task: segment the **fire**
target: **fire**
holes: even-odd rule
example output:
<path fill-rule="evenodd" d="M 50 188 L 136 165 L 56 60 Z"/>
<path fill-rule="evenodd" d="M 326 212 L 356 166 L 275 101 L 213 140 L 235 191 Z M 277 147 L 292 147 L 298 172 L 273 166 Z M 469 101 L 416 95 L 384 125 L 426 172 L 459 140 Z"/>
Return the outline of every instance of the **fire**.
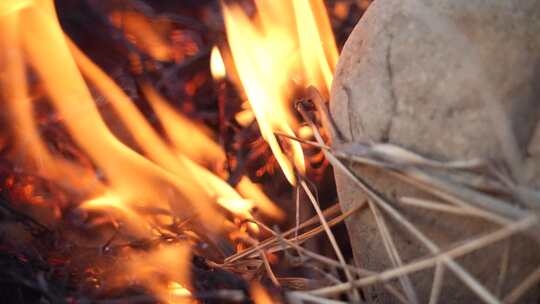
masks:
<path fill-rule="evenodd" d="M 242 177 L 236 189 L 224 181 L 227 177 L 223 169 L 225 154 L 213 138 L 212 132 L 182 116 L 149 84 L 141 83 L 141 87 L 163 129 L 163 134 L 158 133 L 120 87 L 95 64 L 63 33 L 57 18 L 52 0 L 36 1 L 9 1 L 0 5 L 0 67 L 3 72 L 0 82 L 3 102 L 2 109 L 8 112 L 16 147 L 12 157 L 20 166 L 58 184 L 71 193 L 75 193 L 81 209 L 104 212 L 112 217 L 122 219 L 137 237 L 153 235 L 153 227 L 159 226 L 158 217 L 166 212 L 171 218 L 186 219 L 195 216 L 207 232 L 215 233 L 225 228 L 226 218 L 220 210 L 225 209 L 240 219 L 250 218 L 253 207 L 277 219 L 284 215 L 248 177 Z M 129 275 L 164 299 L 178 291 L 155 277 L 156 272 L 164 273 L 171 283 L 188 286 L 186 275 L 189 259 L 189 247 L 165 247 L 150 253 L 131 256 L 126 269 Z M 35 113 L 38 100 L 49 103 L 54 115 L 79 151 L 81 159 L 66 156 L 51 148 L 58 139 L 45 137 L 40 131 Z M 139 32 L 138 45 L 157 59 L 164 60 L 169 56 L 169 43 L 145 27 L 151 26 L 136 16 L 125 16 L 130 24 L 127 30 Z M 107 101 L 114 113 L 116 122 L 124 126 L 128 134 L 124 136 L 113 133 L 110 122 L 103 117 L 90 91 L 88 84 L 92 85 Z M 44 96 L 33 96 L 28 81 L 28 71 L 34 72 L 45 90 Z M 214 66 L 214 73 L 225 73 L 224 67 Z"/>
<path fill-rule="evenodd" d="M 224 167 L 227 155 L 216 142 L 212 131 L 182 115 L 149 83 L 139 80 L 139 87 L 160 126 L 159 131 L 116 83 L 65 35 L 58 21 L 53 0 L 5 0 L 0 5 L 0 91 L 2 95 L 1 109 L 6 112 L 15 146 L 8 157 L 22 170 L 28 170 L 64 189 L 82 211 L 105 213 L 113 223 L 124 223 L 126 238 L 155 237 L 164 226 L 164 213 L 170 222 L 195 218 L 202 231 L 224 238 L 231 226 L 253 217 L 252 210 L 256 209 L 270 217 L 281 219 L 284 213 L 246 176 L 241 176 L 234 187 L 226 182 L 229 177 Z M 247 124 L 256 119 L 263 137 L 268 143 L 289 182 L 295 185 L 298 173 L 304 174 L 305 163 L 301 145 L 295 141 L 277 138 L 275 132 L 306 137 L 310 131 L 302 131 L 290 109 L 291 102 L 298 89 L 314 84 L 322 93 L 328 93 L 337 56 L 336 46 L 322 0 L 258 0 L 259 13 L 254 20 L 248 18 L 237 5 L 224 5 L 225 21 L 235 69 L 225 64 L 219 49 L 213 48 L 211 56 L 211 73 L 219 82 L 227 77 L 227 72 L 235 70 L 250 104 L 236 117 L 241 124 Z M 186 243 L 168 243 L 143 251 L 127 250 L 118 277 L 118 285 L 123 286 L 133 283 L 144 286 L 166 303 L 183 303 L 190 300 L 190 244 Z M 155 29 L 155 24 L 141 14 L 117 11 L 109 16 L 114 25 L 124 30 L 127 37 L 141 51 L 158 61 L 172 61 L 180 58 L 166 33 L 170 28 Z M 53 120 L 67 140 L 46 135 L 39 127 Z M 255 286 L 253 292 L 256 303 L 270 303 L 271 299 L 263 288 Z M 106 101 L 108 115 L 104 115 L 95 98 L 96 93 Z M 251 223 L 237 230 L 243 232 L 258 230 L 257 226 Z M 36 90 L 28 79 L 38 78 L 41 90 Z M 47 113 L 40 113 L 38 105 L 47 105 Z M 123 132 L 115 132 L 115 124 L 121 125 Z M 70 146 L 69 154 L 57 146 Z"/>
<path fill-rule="evenodd" d="M 7 0 L 0 3 L 0 16 L 3 15 L 7 15 L 11 13 L 22 9 L 26 7 L 31 5 L 33 2 L 33 0 L 25 0 L 27 1 L 19 0 L 14 0 L 16 1 L 11 0 Z"/>
<path fill-rule="evenodd" d="M 22 151 L 26 151 L 26 145 L 31 145 L 30 155 L 37 164 L 39 172 L 52 179 L 80 190 L 84 176 L 93 181 L 93 188 L 102 190 L 89 195 L 102 194 L 87 202 L 86 206 L 102 206 L 109 202 L 111 207 L 123 204 L 122 208 L 128 208 L 135 201 L 161 201 L 164 208 L 172 200 L 181 200 L 187 207 L 190 203 L 203 215 L 211 211 L 213 202 L 220 203 L 235 213 L 247 216 L 253 204 L 242 198 L 238 193 L 205 167 L 214 168 L 224 160 L 224 154 L 201 127 L 195 125 L 168 106 L 151 87 L 143 84 L 143 89 L 163 124 L 171 142 L 167 143 L 154 130 L 121 89 L 102 71 L 71 43 L 67 43 L 56 20 L 36 3 L 32 8 L 21 10 L 19 14 L 8 15 L 4 19 L 5 38 L 11 40 L 9 45 L 18 45 L 28 53 L 28 59 L 16 48 L 7 53 L 8 58 L 4 61 L 9 77 L 5 77 L 4 84 L 12 89 L 3 90 L 12 109 L 12 117 L 19 132 L 17 138 L 21 139 Z M 44 139 L 40 137 L 32 118 L 32 101 L 25 86 L 24 60 L 29 61 L 42 79 L 48 90 L 49 97 L 61 116 L 70 134 L 109 180 L 109 185 L 97 179 L 94 172 L 53 154 L 46 148 Z M 142 151 L 135 151 L 113 135 L 98 111 L 81 74 L 85 75 L 100 91 L 118 113 L 118 118 L 129 128 L 132 137 Z M 24 23 L 26 28 L 35 30 L 31 36 L 17 29 L 18 22 Z M 67 181 L 66 176 L 79 176 Z M 275 208 L 266 206 L 261 209 L 271 210 Z"/>
<path fill-rule="evenodd" d="M 190 296 L 191 294 L 191 292 L 181 284 L 177 282 L 172 282 L 168 284 L 168 289 L 169 287 L 170 292 L 173 296 L 180 297 Z"/>
<path fill-rule="evenodd" d="M 211 53 L 210 64 L 212 76 L 217 80 L 224 78 L 226 75 L 226 70 L 224 62 L 220 52 L 218 48 L 214 46 Z"/>
<path fill-rule="evenodd" d="M 267 141 L 286 177 L 293 185 L 296 181 L 295 170 L 303 173 L 305 169 L 303 153 L 300 144 L 291 140 L 281 141 L 288 144 L 288 149 L 282 147 L 273 132 L 279 132 L 294 136 L 293 129 L 297 127 L 297 122 L 290 109 L 295 90 L 311 85 L 315 86 L 322 92 L 327 94 L 330 88 L 333 73 L 338 57 L 337 49 L 324 4 L 321 0 L 276 0 L 270 1 L 257 0 L 258 14 L 253 18 L 248 17 L 238 4 L 224 4 L 224 14 L 228 39 L 235 65 L 243 88 L 249 100 L 263 137 Z M 287 158 L 286 153 L 287 149 L 292 153 L 292 162 Z"/>
<path fill-rule="evenodd" d="M 191 256 L 189 248 L 186 244 L 172 244 L 170 245 L 163 245 L 149 252 L 132 252 L 127 259 L 123 262 L 115 283 L 121 285 L 131 282 L 145 286 L 156 296 L 165 303 L 173 304 L 188 303 L 197 303 L 189 297 L 193 294 L 189 291 L 190 283 L 190 262 Z"/>
<path fill-rule="evenodd" d="M 258 283 L 254 283 L 251 287 L 251 291 L 254 302 L 254 303 L 259 304 L 269 304 L 274 303 L 273 299 L 271 297 L 268 293 L 266 289 L 259 284 Z"/>
<path fill-rule="evenodd" d="M 140 49 L 155 59 L 162 61 L 168 61 L 173 59 L 173 51 L 164 34 L 157 31 L 155 29 L 147 18 L 140 13 L 132 12 L 115 11 L 111 14 L 110 19 L 115 26 L 119 28 L 123 28 L 130 40 Z"/>

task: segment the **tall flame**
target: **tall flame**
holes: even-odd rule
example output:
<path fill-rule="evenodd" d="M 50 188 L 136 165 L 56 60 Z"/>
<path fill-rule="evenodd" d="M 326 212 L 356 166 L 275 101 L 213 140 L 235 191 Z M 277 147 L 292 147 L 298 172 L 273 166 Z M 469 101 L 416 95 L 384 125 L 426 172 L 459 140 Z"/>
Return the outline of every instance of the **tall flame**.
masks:
<path fill-rule="evenodd" d="M 243 200 L 237 192 L 205 168 L 215 168 L 226 159 L 222 150 L 208 135 L 209 131 L 202 131 L 202 127 L 195 125 L 168 106 L 150 86 L 143 84 L 143 91 L 150 101 L 169 136 L 170 144 L 163 140 L 119 87 L 64 36 L 48 5 L 53 2 L 43 1 L 41 5 L 21 6 L 19 10 L 11 10 L 1 18 L 3 44 L 10 46 L 8 51 L 2 52 L 2 64 L 6 76 L 2 80 L 4 94 L 21 150 L 37 163 L 37 168 L 41 174 L 60 183 L 69 184 L 79 190 L 85 174 L 93 177 L 92 189 L 102 189 L 104 197 L 93 201 L 92 205 L 103 205 L 114 197 L 129 207 L 130 202 L 146 200 L 168 202 L 172 199 L 164 188 L 172 187 L 176 192 L 175 197 L 186 203 L 192 202 L 204 215 L 213 202 Z M 90 157 L 107 178 L 108 184 L 96 178 L 94 172 L 75 163 L 66 160 L 48 150 L 45 140 L 41 137 L 33 120 L 33 105 L 26 86 L 25 62 L 29 62 L 41 78 L 54 106 L 74 140 Z M 113 135 L 98 111 L 81 73 L 107 98 L 121 122 L 126 125 L 140 152 L 130 148 Z M 246 203 L 243 211 L 236 202 L 230 211 L 247 214 L 251 205 Z M 261 209 L 279 213 L 272 207 L 266 206 Z M 197 176 L 208 177 L 203 184 Z M 22 30 L 21 24 L 30 31 Z"/>
<path fill-rule="evenodd" d="M 279 217 L 283 214 L 247 177 L 243 177 L 236 190 L 219 177 L 219 169 L 226 155 L 213 140 L 209 131 L 190 121 L 177 112 L 149 84 L 141 84 L 142 88 L 164 130 L 165 135 L 159 134 L 123 91 L 64 34 L 57 19 L 53 0 L 17 1 L 11 0 L 0 3 L 0 91 L 2 95 L 1 109 L 8 112 L 16 147 L 13 158 L 23 158 L 25 168 L 33 170 L 38 174 L 75 192 L 83 198 L 82 208 L 103 211 L 123 218 L 133 232 L 147 236 L 154 232 L 156 221 L 150 210 L 164 210 L 173 217 L 186 219 L 196 214 L 207 232 L 221 231 L 225 219 L 217 209 L 224 208 L 241 218 L 249 218 L 251 208 L 257 207 L 271 216 Z M 46 100 L 51 106 L 75 144 L 89 160 L 86 164 L 69 158 L 50 148 L 50 139 L 41 134 L 35 117 L 37 97 L 31 96 L 28 81 L 28 66 L 38 76 L 46 91 Z M 188 267 L 184 265 L 189 258 L 189 248 L 177 247 L 157 251 L 148 255 L 134 256 L 127 271 L 159 294 L 171 294 L 170 286 L 160 284 L 152 278 L 156 269 L 167 269 L 168 261 L 176 261 L 179 266 L 169 275 L 170 283 L 186 286 Z M 115 115 L 116 120 L 128 130 L 130 141 L 115 135 L 98 109 L 88 86 L 87 81 L 107 100 Z M 157 58 L 166 59 L 166 41 L 157 39 L 144 47 Z M 133 17 L 131 21 L 135 28 L 151 26 Z M 141 34 L 154 37 L 150 28 L 146 28 Z M 146 264 L 146 272 L 140 270 L 139 264 Z"/>
<path fill-rule="evenodd" d="M 290 109 L 295 90 L 311 85 L 315 86 L 322 92 L 327 94 L 330 88 L 333 73 L 338 55 L 329 20 L 322 0 L 255 0 L 259 13 L 253 18 L 248 17 L 238 4 L 224 4 L 224 14 L 228 40 L 243 89 L 249 100 L 263 137 L 268 143 L 289 182 L 296 183 L 295 169 L 302 173 L 305 169 L 304 158 L 300 144 L 291 140 L 287 141 L 292 157 L 292 162 L 286 157 L 286 153 L 275 136 L 275 131 L 294 136 L 293 129 L 298 126 L 296 120 Z"/>
<path fill-rule="evenodd" d="M 242 177 L 236 189 L 225 182 L 222 167 L 226 155 L 212 138 L 211 132 L 192 122 L 173 109 L 150 84 L 142 83 L 141 88 L 164 131 L 158 133 L 120 87 L 82 52 L 63 32 L 57 18 L 53 0 L 2 0 L 0 5 L 0 84 L 2 99 L 1 109 L 7 112 L 16 147 L 12 157 L 41 176 L 77 193 L 82 202 L 81 208 L 103 211 L 123 219 L 133 232 L 145 236 L 152 235 L 158 223 L 150 210 L 163 210 L 172 217 L 185 219 L 197 215 L 206 232 L 219 232 L 226 218 L 218 211 L 223 208 L 240 218 L 250 218 L 253 206 L 271 216 L 278 218 L 283 214 L 248 177 Z M 304 159 L 300 143 L 291 140 L 278 141 L 275 131 L 293 136 L 298 125 L 290 107 L 295 90 L 312 84 L 324 93 L 329 91 L 337 55 L 334 39 L 322 0 L 255 0 L 260 13 L 252 21 L 237 5 L 224 5 L 224 11 L 228 37 L 236 70 L 264 138 L 269 144 L 286 177 L 293 185 L 296 181 L 296 173 L 305 171 Z M 124 270 L 167 302 L 174 303 L 174 296 L 182 297 L 189 292 L 189 248 L 188 244 L 158 248 L 154 251 L 130 256 Z M 113 23 L 122 22 L 126 31 L 132 34 L 136 46 L 155 59 L 164 61 L 174 59 L 173 49 L 163 35 L 153 29 L 151 23 L 140 15 L 116 12 L 111 16 Z M 51 140 L 42 134 L 35 116 L 37 100 L 47 102 L 74 144 L 86 158 L 86 162 L 74 160 L 51 148 Z M 127 129 L 128 139 L 115 134 L 96 105 L 88 84 L 107 100 L 117 122 Z M 227 75 L 217 48 L 212 55 L 212 74 L 219 80 Z M 35 74 L 43 85 L 45 96 L 34 96 L 28 80 L 28 71 Z M 270 301 L 263 291 L 257 291 L 259 304 Z M 155 272 L 161 273 L 166 280 L 156 279 Z"/>

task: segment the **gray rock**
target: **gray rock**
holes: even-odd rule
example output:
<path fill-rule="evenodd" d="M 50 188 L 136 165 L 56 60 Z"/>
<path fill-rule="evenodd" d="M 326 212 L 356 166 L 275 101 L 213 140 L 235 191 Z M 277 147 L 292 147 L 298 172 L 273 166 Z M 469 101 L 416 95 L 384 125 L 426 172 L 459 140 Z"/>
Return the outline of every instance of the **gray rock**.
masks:
<path fill-rule="evenodd" d="M 536 0 L 377 0 L 370 7 L 349 38 L 340 57 L 331 95 L 331 114 L 348 142 L 389 142 L 437 160 L 461 160 L 475 158 L 499 160 L 508 166 L 514 179 L 521 184 L 538 189 L 540 161 L 540 79 L 540 1 Z M 502 242 L 476 253 L 468 255 L 458 261 L 492 293 L 505 295 L 540 264 L 540 248 L 527 237 L 515 237 L 510 246 L 511 261 L 504 284 L 499 283 L 499 265 L 508 243 Z M 397 208 L 442 248 L 469 235 L 474 236 L 498 227 L 487 222 L 459 216 L 449 216 L 395 204 Z M 371 213 L 366 211 L 347 221 L 357 265 L 379 271 L 392 267 Z M 375 169 L 359 166 L 354 169 L 383 194 L 395 201 L 404 196 L 434 198 Z M 406 262 L 429 253 L 397 224 L 389 220 L 389 224 L 400 255 Z M 476 296 L 448 271 L 446 270 L 441 302 L 457 303 L 477 300 Z M 348 179 L 336 170 L 339 197 L 344 210 L 365 200 L 364 194 Z M 415 273 L 411 278 L 421 303 L 428 301 L 433 279 L 433 270 Z M 394 303 L 394 299 L 377 286 L 367 291 L 369 298 L 378 303 Z M 539 293 L 537 289 L 528 293 L 525 302 L 537 302 Z"/>

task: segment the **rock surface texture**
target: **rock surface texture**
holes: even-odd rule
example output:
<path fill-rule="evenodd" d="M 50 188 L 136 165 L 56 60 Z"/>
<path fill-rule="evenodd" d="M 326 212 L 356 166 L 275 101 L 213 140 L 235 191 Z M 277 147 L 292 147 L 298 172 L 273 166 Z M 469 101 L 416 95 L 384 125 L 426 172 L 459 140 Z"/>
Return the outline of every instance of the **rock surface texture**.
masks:
<path fill-rule="evenodd" d="M 536 0 L 377 0 L 372 4 L 347 41 L 339 62 L 332 90 L 331 113 L 346 142 L 388 142 L 439 161 L 481 158 L 504 163 L 514 183 L 539 190 L 539 175 L 540 161 L 540 1 Z M 442 249 L 447 249 L 452 243 L 499 228 L 497 224 L 469 217 L 436 212 L 399 203 L 404 196 L 431 200 L 435 198 L 376 169 L 357 165 L 353 170 L 393 202 L 394 206 Z M 503 298 L 540 265 L 540 246 L 528 236 L 520 236 L 493 245 L 456 260 L 496 298 Z M 368 209 L 352 217 L 347 223 L 357 265 L 377 272 L 393 267 L 372 214 Z M 445 270 L 442 291 L 438 298 L 441 303 L 466 303 L 479 301 L 479 297 L 451 271 Z M 388 218 L 387 223 L 404 264 L 430 253 L 394 221 Z M 346 210 L 366 200 L 364 193 L 341 172 L 335 171 L 342 208 Z M 420 304 L 429 302 L 434 276 L 433 268 L 413 274 L 410 278 Z M 381 287 L 375 286 L 365 290 L 369 301 L 377 303 L 396 303 L 395 299 Z M 539 301 L 539 288 L 534 288 L 520 299 L 527 304 Z M 504 266 L 508 256 L 508 267 Z"/>

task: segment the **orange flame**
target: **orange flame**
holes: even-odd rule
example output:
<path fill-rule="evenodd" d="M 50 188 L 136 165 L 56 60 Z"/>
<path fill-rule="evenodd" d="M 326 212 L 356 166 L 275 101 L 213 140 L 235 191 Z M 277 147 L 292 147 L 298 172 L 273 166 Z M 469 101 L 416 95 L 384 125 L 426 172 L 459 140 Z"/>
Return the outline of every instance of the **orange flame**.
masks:
<path fill-rule="evenodd" d="M 211 71 L 212 75 L 216 80 L 223 79 L 226 75 L 226 70 L 224 62 L 220 52 L 218 48 L 217 47 L 213 47 L 211 54 L 210 63 Z"/>
<path fill-rule="evenodd" d="M 255 304 L 270 304 L 275 303 L 275 302 L 268 293 L 266 289 L 264 287 L 257 283 L 253 283 L 251 286 L 251 291 L 250 289 Z"/>
<path fill-rule="evenodd" d="M 53 0 L 3 0 L 0 5 L 0 86 L 5 104 L 1 105 L 8 113 L 19 157 L 40 175 L 78 193 L 83 198 L 82 209 L 106 211 L 111 216 L 126 219 L 133 233 L 150 234 L 155 223 L 142 209 L 161 209 L 175 217 L 186 218 L 197 213 L 208 231 L 216 232 L 225 220 L 217 208 L 225 208 L 239 218 L 250 218 L 253 207 L 275 218 L 284 217 L 281 211 L 248 177 L 242 177 L 235 189 L 225 182 L 226 174 L 222 167 L 226 155 L 214 140 L 213 133 L 178 113 L 151 85 L 142 84 L 142 89 L 163 129 L 163 135 L 157 132 L 124 92 L 96 65 L 63 34 L 55 13 Z M 310 137 L 309 130 L 300 129 L 290 108 L 294 93 L 299 88 L 314 84 L 323 94 L 328 94 L 337 57 L 337 50 L 322 0 L 256 0 L 260 14 L 253 20 L 247 17 L 237 5 L 226 5 L 224 9 L 227 32 L 236 70 L 264 138 L 269 144 L 287 178 L 294 185 L 297 171 L 303 174 L 305 167 L 301 146 L 294 141 L 276 139 L 275 132 Z M 125 263 L 125 275 L 150 289 L 165 303 L 190 303 L 189 267 L 190 255 L 188 244 L 168 244 L 152 251 L 132 254 Z M 89 164 L 82 164 L 51 150 L 49 141 L 40 133 L 35 117 L 35 100 L 27 81 L 27 66 L 31 67 L 43 83 L 48 98 L 73 141 L 89 159 Z M 167 39 L 140 15 L 116 12 L 111 17 L 115 23 L 119 17 L 139 48 L 157 60 L 171 60 L 174 53 Z M 115 117 L 128 131 L 128 139 L 115 134 L 96 106 L 86 81 L 92 84 L 114 109 Z M 214 47 L 211 58 L 212 76 L 218 80 L 228 76 L 220 51 Z M 252 287 L 255 303 L 272 303 L 272 299 L 260 285 Z M 253 119 L 247 110 L 239 119 L 246 123 Z"/>
<path fill-rule="evenodd" d="M 40 6 L 36 5 L 30 9 L 21 10 L 19 14 L 8 14 L 3 19 L 4 37 L 11 47 L 9 52 L 5 52 L 4 64 L 9 77 L 4 78 L 5 94 L 12 110 L 12 117 L 22 145 L 32 144 L 31 157 L 39 162 L 41 173 L 50 178 L 64 182 L 66 171 L 74 177 L 85 171 L 76 164 L 67 161 L 53 154 L 46 148 L 44 139 L 40 137 L 32 117 L 32 101 L 28 95 L 25 83 L 24 60 L 28 60 L 40 75 L 55 107 L 64 119 L 64 123 L 75 140 L 111 181 L 109 186 L 100 181 L 94 181 L 102 190 L 108 188 L 107 194 L 87 205 L 96 206 L 119 200 L 128 207 L 130 201 L 170 201 L 171 197 L 164 196 L 166 184 L 170 184 L 177 192 L 175 196 L 185 202 L 196 202 L 195 206 L 204 206 L 201 212 L 211 208 L 211 202 L 235 201 L 231 211 L 247 215 L 252 204 L 245 203 L 243 209 L 238 202 L 243 200 L 237 192 L 202 166 L 216 168 L 225 158 L 221 150 L 200 126 L 195 125 L 168 106 L 151 87 L 144 85 L 143 89 L 170 137 L 171 143 L 165 142 L 154 130 L 121 89 L 102 71 L 71 43 L 67 43 L 55 18 Z M 137 152 L 124 144 L 111 133 L 97 109 L 82 77 L 81 72 L 90 80 L 107 99 L 118 114 L 119 120 L 127 126 L 135 142 L 141 151 Z M 26 28 L 33 30 L 34 35 L 28 35 L 17 26 L 19 22 L 24 23 Z M 23 52 L 18 50 L 17 45 L 26 51 L 28 58 L 23 58 Z M 78 183 L 80 178 L 72 180 Z M 194 174 L 186 176 L 189 171 Z M 92 171 L 87 174 L 95 175 Z"/>
<path fill-rule="evenodd" d="M 33 4 L 33 0 L 5 0 L 0 3 L 0 16 L 7 15 L 22 9 Z"/>
<path fill-rule="evenodd" d="M 82 208 L 104 211 L 112 216 L 124 218 L 134 233 L 150 234 L 155 223 L 146 210 L 164 210 L 173 217 L 187 218 L 197 214 L 206 231 L 217 232 L 226 219 L 218 212 L 218 205 L 241 218 L 249 218 L 251 209 L 256 207 L 274 217 L 280 217 L 283 213 L 245 176 L 235 190 L 218 175 L 226 155 L 213 140 L 211 132 L 190 121 L 177 112 L 149 85 L 143 84 L 142 88 L 164 130 L 164 136 L 158 133 L 123 91 L 96 65 L 65 36 L 58 22 L 53 0 L 17 1 L 13 0 L 0 3 L 0 91 L 5 102 L 0 106 L 8 112 L 16 142 L 16 157 L 20 158 L 38 174 L 71 190 L 84 199 Z M 127 270 L 164 299 L 171 293 L 170 282 L 189 287 L 184 275 L 188 268 L 182 263 L 189 260 L 188 249 L 182 248 L 166 248 L 146 255 L 134 256 Z M 34 116 L 36 104 L 27 80 L 27 66 L 31 67 L 43 84 L 49 102 L 74 143 L 89 160 L 86 164 L 67 158 L 50 148 L 50 139 L 41 134 Z M 92 84 L 107 101 L 114 111 L 116 122 L 124 126 L 128 134 L 125 138 L 115 134 L 96 106 L 86 81 Z M 166 273 L 169 280 L 166 285 L 152 278 L 156 269 L 173 269 L 174 273 Z M 151 47 L 147 50 L 160 58 L 160 53 Z M 136 23 L 137 26 L 150 26 L 143 23 Z M 164 40 L 156 45 L 167 44 Z"/>
<path fill-rule="evenodd" d="M 170 296 L 172 299 L 167 302 L 169 304 L 190 303 L 197 303 L 197 301 L 195 300 L 190 300 L 191 296 L 192 298 L 192 293 L 186 288 L 181 284 L 177 282 L 170 282 L 168 285 Z"/>
<path fill-rule="evenodd" d="M 333 71 L 338 57 L 337 50 L 325 7 L 322 0 L 275 0 L 271 1 L 257 0 L 258 13 L 253 20 L 245 14 L 240 6 L 233 4 L 223 6 L 228 40 L 243 89 L 249 100 L 263 137 L 268 143 L 289 182 L 296 183 L 295 169 L 303 173 L 305 169 L 303 153 L 300 144 L 291 140 L 286 141 L 292 154 L 292 162 L 287 158 L 274 133 L 279 132 L 294 136 L 293 128 L 297 127 L 296 119 L 289 109 L 295 89 L 312 85 L 316 86 L 322 93 L 328 93 L 332 80 Z"/>
<path fill-rule="evenodd" d="M 124 30 L 127 35 L 138 48 L 156 60 L 165 61 L 173 60 L 173 51 L 164 34 L 156 30 L 152 26 L 150 21 L 143 15 L 139 13 L 130 11 L 115 11 L 111 14 L 110 19 L 115 26 Z"/>
<path fill-rule="evenodd" d="M 171 245 L 163 245 L 149 252 L 134 252 L 124 261 L 118 277 L 117 284 L 123 285 L 132 281 L 147 287 L 152 293 L 158 297 L 165 303 L 174 304 L 187 303 L 197 303 L 190 297 L 191 293 L 188 288 L 190 287 L 190 263 L 191 255 L 187 244 L 173 244 Z"/>

